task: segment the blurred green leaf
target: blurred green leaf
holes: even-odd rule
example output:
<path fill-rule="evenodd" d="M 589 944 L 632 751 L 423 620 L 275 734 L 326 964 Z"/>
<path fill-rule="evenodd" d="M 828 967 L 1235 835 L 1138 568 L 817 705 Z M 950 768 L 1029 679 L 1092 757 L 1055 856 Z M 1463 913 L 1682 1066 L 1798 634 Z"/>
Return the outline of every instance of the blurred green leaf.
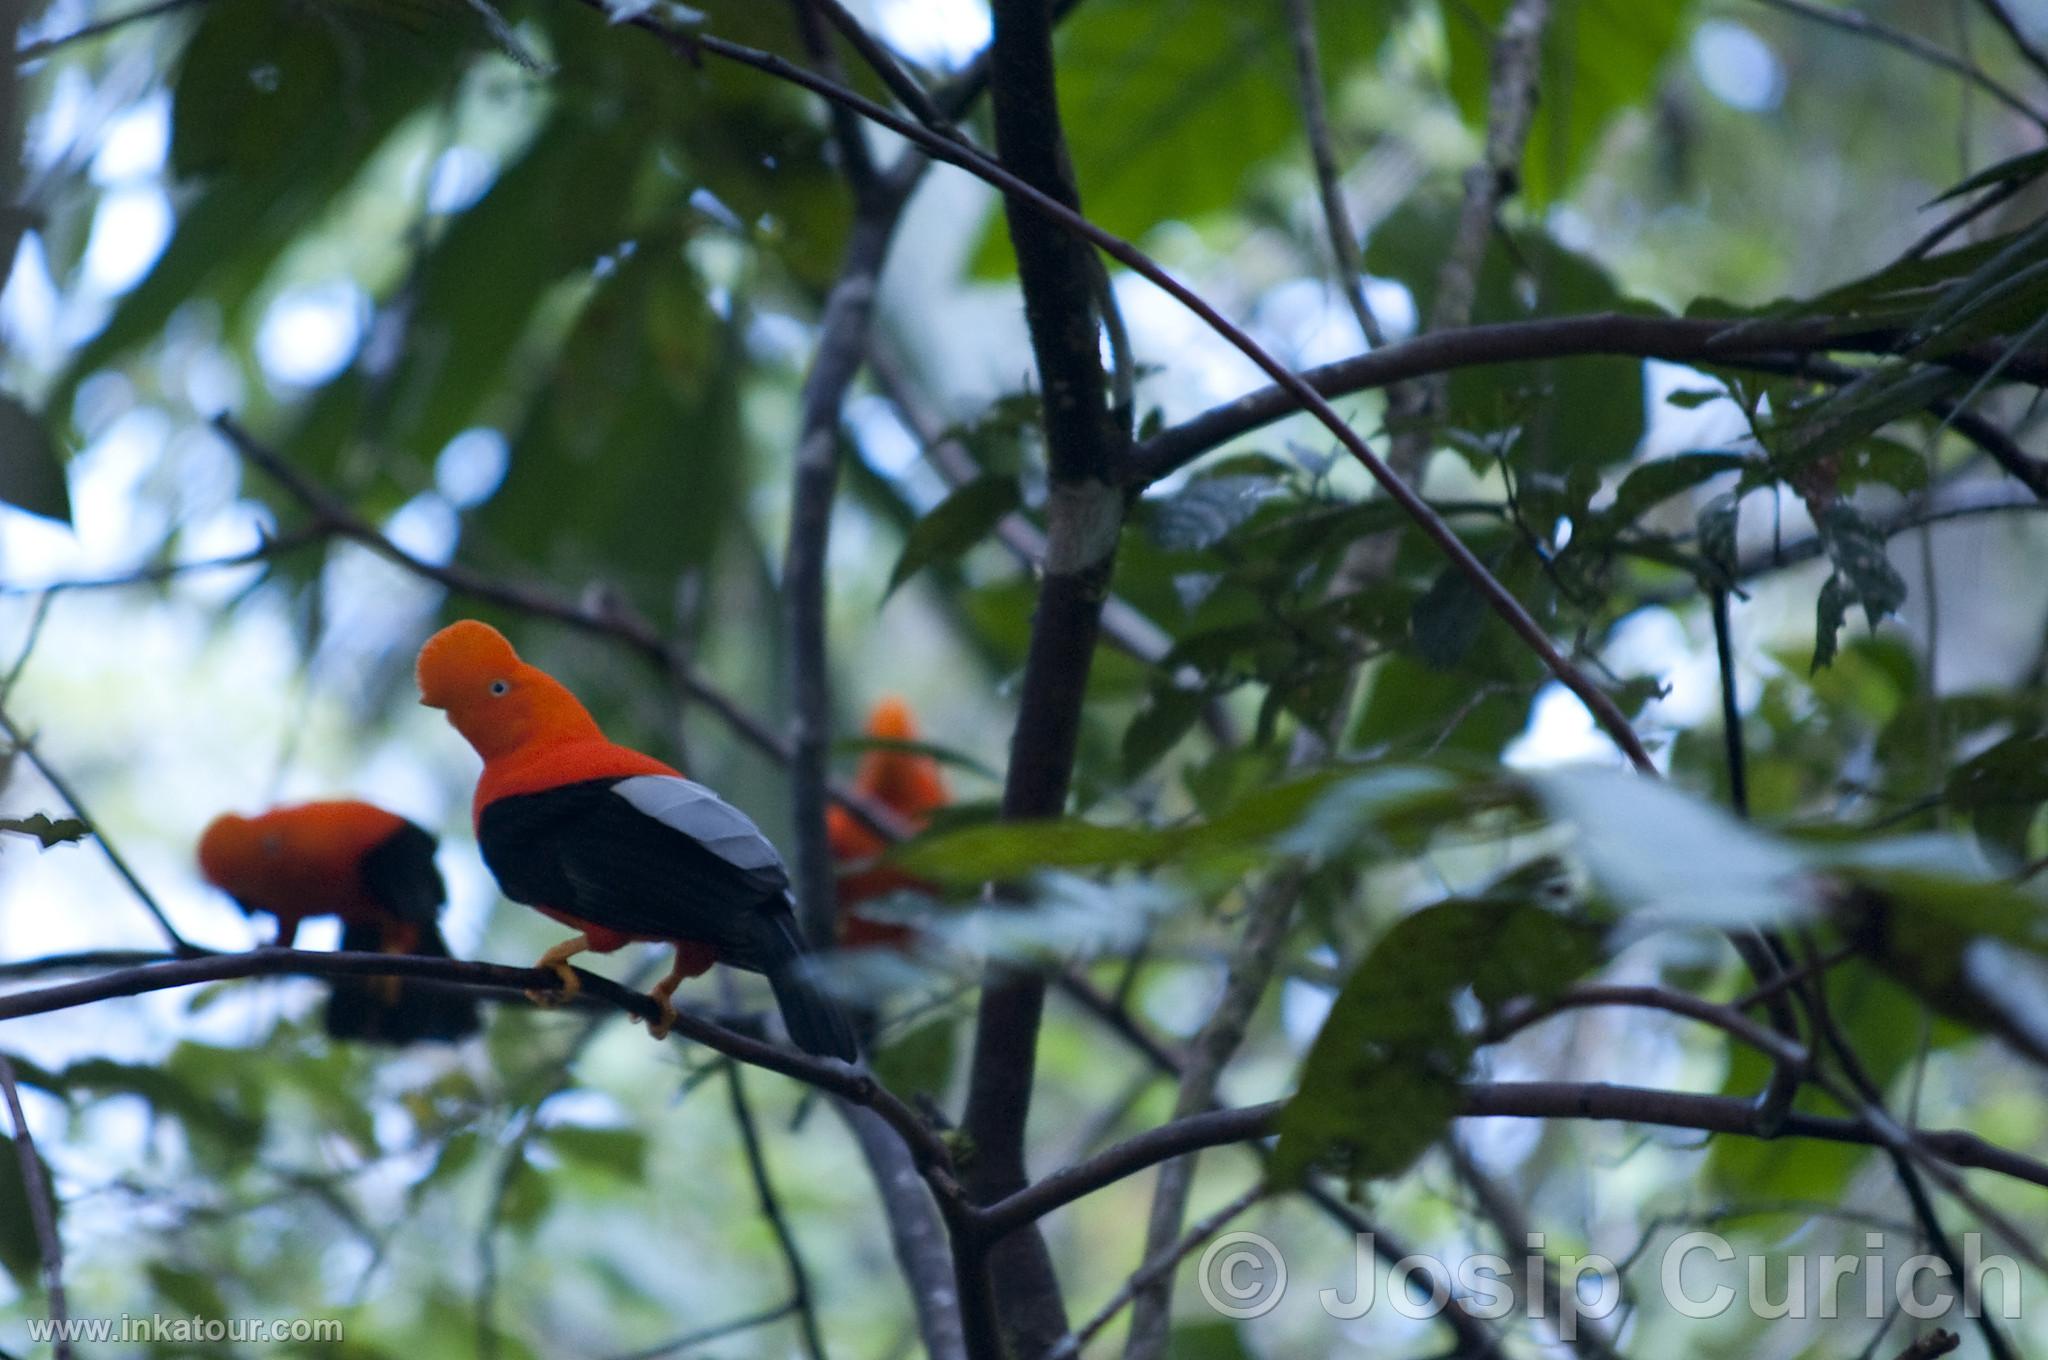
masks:
<path fill-rule="evenodd" d="M 590 1168 L 636 1185 L 645 1179 L 648 1138 L 642 1130 L 628 1128 L 609 1128 L 578 1125 L 549 1125 L 542 1132 L 543 1143 L 566 1162 Z"/>
<path fill-rule="evenodd" d="M 13 1138 L 0 1133 L 0 1262 L 23 1293 L 38 1291 L 41 1286 L 42 1251 L 34 1227 L 29 1195 L 24 1181 L 20 1152 Z M 42 1168 L 46 1184 L 55 1184 L 46 1163 Z"/>
<path fill-rule="evenodd" d="M 951 1015 L 940 1015 L 924 1021 L 895 1038 L 874 1055 L 872 1067 L 887 1089 L 907 1098 L 923 1095 L 936 1097 L 943 1095 L 955 1064 L 958 1023 Z"/>
<path fill-rule="evenodd" d="M 39 813 L 25 818 L 0 817 L 0 832 L 9 832 L 34 838 L 45 851 L 55 845 L 78 842 L 91 834 L 90 827 L 77 817 L 67 817 L 53 820 L 46 814 Z"/>
<path fill-rule="evenodd" d="M 953 491 L 914 525 L 888 581 L 887 592 L 892 592 L 919 571 L 934 563 L 953 561 L 988 535 L 1003 517 L 1019 508 L 1022 493 L 1014 476 L 985 474 Z"/>
<path fill-rule="evenodd" d="M 71 514 L 67 482 L 57 447 L 44 424 L 15 398 L 0 393 L 0 501 L 31 513 L 68 524 Z"/>
<path fill-rule="evenodd" d="M 1061 109 L 1083 202 L 1092 220 L 1129 239 L 1168 219 L 1194 220 L 1239 202 L 1255 168 L 1300 146 L 1301 123 L 1285 7 L 1240 6 L 1225 0 L 1090 0 L 1061 25 L 1056 41 Z M 1319 48 L 1326 83 L 1335 85 L 1377 53 L 1404 7 L 1400 0 L 1353 0 L 1320 17 Z M 998 213 L 972 258 L 974 272 L 985 277 L 1015 273 L 1007 236 Z"/>
<path fill-rule="evenodd" d="M 1795 849 L 1663 780 L 1615 771 L 1571 769 L 1534 773 L 1530 782 L 1555 816 L 1575 829 L 1574 847 L 1605 896 L 1625 911 L 1647 914 L 1660 922 L 1706 924 L 1727 928 L 1801 919 L 1816 910 L 1808 863 Z"/>
<path fill-rule="evenodd" d="M 1546 27 L 1536 84 L 1539 94 L 1522 163 L 1523 194 L 1539 209 L 1566 193 L 1591 162 L 1610 124 L 1623 112 L 1649 104 L 1665 64 L 1679 44 L 1689 6 L 1686 0 L 1554 0 Z M 1450 88 L 1469 125 L 1484 130 L 1493 73 L 1494 35 L 1512 0 L 1460 0 L 1443 8 L 1451 60 Z"/>
<path fill-rule="evenodd" d="M 1565 988 L 1598 960 L 1598 951 L 1586 929 L 1530 903 L 1501 900 L 1452 900 L 1424 908 L 1396 922 L 1346 980 L 1303 1064 L 1299 1087 L 1281 1114 L 1271 1176 L 1277 1185 L 1296 1186 L 1313 1167 L 1333 1166 L 1353 1182 L 1399 1173 L 1441 1136 L 1459 1107 L 1459 1088 L 1472 1046 L 1457 1024 L 1452 1002 L 1468 986 L 1489 1007 L 1520 996 L 1545 997 Z"/>

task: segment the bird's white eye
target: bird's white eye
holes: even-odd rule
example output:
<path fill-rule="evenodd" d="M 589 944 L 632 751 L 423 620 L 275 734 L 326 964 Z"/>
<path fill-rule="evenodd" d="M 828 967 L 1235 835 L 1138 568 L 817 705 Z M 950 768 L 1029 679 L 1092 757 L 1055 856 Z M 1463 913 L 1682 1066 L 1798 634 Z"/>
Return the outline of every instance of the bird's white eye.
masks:
<path fill-rule="evenodd" d="M 503 679 L 498 679 L 491 682 L 489 689 L 492 696 L 502 696 L 508 693 L 510 688 L 509 682 Z"/>

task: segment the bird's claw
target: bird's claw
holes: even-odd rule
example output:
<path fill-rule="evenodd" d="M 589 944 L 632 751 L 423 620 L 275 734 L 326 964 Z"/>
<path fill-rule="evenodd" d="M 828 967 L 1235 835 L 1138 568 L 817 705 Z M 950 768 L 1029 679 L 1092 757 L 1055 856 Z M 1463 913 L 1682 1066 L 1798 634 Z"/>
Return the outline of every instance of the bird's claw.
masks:
<path fill-rule="evenodd" d="M 680 1014 L 668 998 L 657 996 L 655 999 L 660 1007 L 660 1013 L 655 1017 L 645 1019 L 650 1037 L 658 1041 L 667 1039 Z"/>
<path fill-rule="evenodd" d="M 567 962 L 559 960 L 544 960 L 535 966 L 555 973 L 561 980 L 559 988 L 550 990 L 528 989 L 525 994 L 535 1005 L 544 1008 L 554 1008 L 566 1004 L 575 998 L 581 991 L 581 982 L 575 971 Z"/>

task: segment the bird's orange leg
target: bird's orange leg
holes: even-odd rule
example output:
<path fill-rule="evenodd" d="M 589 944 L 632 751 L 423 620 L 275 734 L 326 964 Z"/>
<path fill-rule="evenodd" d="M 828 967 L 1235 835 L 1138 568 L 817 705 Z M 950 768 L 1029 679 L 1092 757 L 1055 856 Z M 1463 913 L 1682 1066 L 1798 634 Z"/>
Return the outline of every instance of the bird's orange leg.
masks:
<path fill-rule="evenodd" d="M 703 975 L 716 960 L 715 952 L 710 946 L 690 940 L 676 943 L 674 964 L 669 973 L 651 989 L 650 994 L 661 1008 L 660 1016 L 649 1023 L 650 1036 L 658 1040 L 666 1038 L 678 1015 L 670 999 L 683 980 Z"/>
<path fill-rule="evenodd" d="M 588 934 L 579 933 L 549 949 L 533 966 L 537 969 L 552 970 L 561 980 L 561 988 L 553 991 L 529 990 L 525 995 L 536 1004 L 543 1007 L 559 1006 L 574 998 L 580 991 L 580 980 L 567 961 L 571 958 L 592 948 Z"/>

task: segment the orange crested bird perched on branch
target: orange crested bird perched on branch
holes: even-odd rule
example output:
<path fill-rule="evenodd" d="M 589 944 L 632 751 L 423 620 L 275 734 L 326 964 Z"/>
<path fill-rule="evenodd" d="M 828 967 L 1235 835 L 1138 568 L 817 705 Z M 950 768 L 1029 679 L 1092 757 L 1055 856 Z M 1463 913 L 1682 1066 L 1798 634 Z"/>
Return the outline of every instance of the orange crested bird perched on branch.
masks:
<path fill-rule="evenodd" d="M 923 753 L 883 747 L 866 752 L 855 774 L 855 790 L 901 815 L 912 829 L 922 829 L 932 813 L 949 803 L 948 791 L 937 761 Z M 848 948 L 902 948 L 916 933 L 906 924 L 868 919 L 858 911 L 861 905 L 904 889 L 920 888 L 923 883 L 891 865 L 874 865 L 844 873 L 838 878 L 838 932 L 841 945 Z M 834 858 L 844 866 L 872 859 L 888 849 L 888 842 L 836 803 L 828 809 L 828 832 Z M 918 741 L 918 725 L 909 707 L 900 699 L 886 696 L 875 704 L 869 716 L 866 735 L 879 741 L 903 743 Z"/>
<path fill-rule="evenodd" d="M 505 893 L 580 932 L 546 952 L 535 966 L 555 970 L 572 994 L 578 983 L 566 960 L 584 951 L 611 952 L 632 941 L 658 941 L 674 946 L 674 967 L 651 991 L 666 1017 L 652 1029 L 664 1036 L 675 1015 L 670 999 L 679 984 L 719 961 L 767 976 L 793 1041 L 808 1052 L 853 1061 L 858 1047 L 846 1014 L 820 984 L 796 924 L 788 874 L 780 854 L 746 815 L 660 760 L 608 741 L 586 708 L 558 680 L 521 660 L 503 634 L 479 621 L 461 620 L 438 632 L 421 649 L 416 672 L 423 704 L 441 709 L 484 760 L 473 804 L 479 848 Z"/>
<path fill-rule="evenodd" d="M 447 894 L 434 860 L 435 838 L 414 823 L 364 801 L 334 800 L 279 807 L 250 818 L 226 813 L 207 825 L 197 852 L 203 875 L 249 913 L 266 912 L 278 919 L 277 945 L 291 946 L 305 918 L 332 914 L 342 920 L 342 950 L 449 957 L 436 920 Z M 395 978 L 333 979 L 324 1018 L 326 1033 L 335 1038 L 400 1044 L 417 1040 L 458 1040 L 478 1030 L 477 1006 L 469 996 Z"/>

